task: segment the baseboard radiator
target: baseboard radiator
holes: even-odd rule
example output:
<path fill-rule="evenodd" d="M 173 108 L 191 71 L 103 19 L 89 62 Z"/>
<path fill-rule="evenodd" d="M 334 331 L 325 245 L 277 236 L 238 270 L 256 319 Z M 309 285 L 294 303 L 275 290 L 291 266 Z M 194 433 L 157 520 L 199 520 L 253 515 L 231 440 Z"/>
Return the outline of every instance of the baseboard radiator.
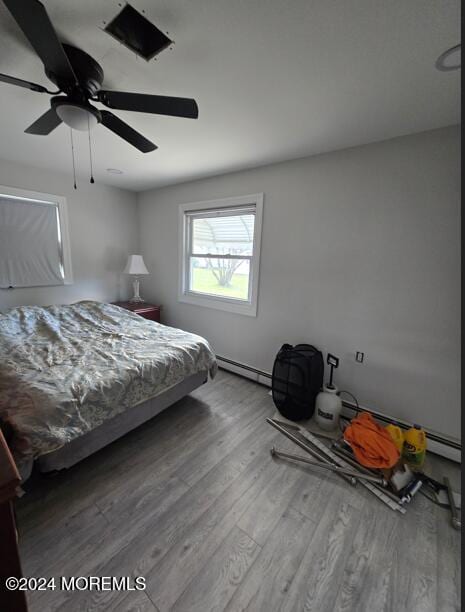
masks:
<path fill-rule="evenodd" d="M 272 377 L 270 373 L 242 363 L 217 355 L 218 364 L 220 368 L 252 380 L 258 383 L 271 388 L 271 383 Z M 428 440 L 428 449 L 432 452 L 457 462 L 461 463 L 461 443 L 425 428 Z M 343 415 L 349 417 L 353 417 L 354 413 L 367 410 L 373 414 L 373 416 L 381 422 L 387 424 L 395 421 L 402 429 L 409 429 L 411 424 L 393 417 L 378 412 L 363 406 L 357 407 L 353 402 L 343 401 Z"/>

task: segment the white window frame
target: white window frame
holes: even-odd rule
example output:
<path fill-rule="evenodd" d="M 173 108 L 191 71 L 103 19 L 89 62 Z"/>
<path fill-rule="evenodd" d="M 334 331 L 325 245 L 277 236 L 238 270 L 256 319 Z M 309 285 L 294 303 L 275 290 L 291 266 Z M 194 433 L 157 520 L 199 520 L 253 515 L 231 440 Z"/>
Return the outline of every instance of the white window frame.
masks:
<path fill-rule="evenodd" d="M 66 285 L 73 283 L 73 276 L 71 258 L 71 249 L 69 235 L 69 230 L 67 202 L 65 197 L 56 195 L 0 185 L 0 197 L 3 195 L 12 198 L 40 203 L 47 203 L 56 205 L 58 209 L 58 216 L 62 255 L 64 278 L 63 283 Z M 39 285 L 40 287 L 51 286 L 53 285 Z"/>
<path fill-rule="evenodd" d="M 259 279 L 263 205 L 263 193 L 249 195 L 179 205 L 179 272 L 178 301 L 199 306 L 250 316 L 257 316 Z M 220 296 L 201 294 L 189 290 L 189 278 L 190 268 L 189 264 L 190 252 L 190 222 L 192 213 L 208 212 L 217 209 L 236 209 L 255 207 L 255 215 L 253 245 L 253 254 L 250 258 L 249 287 L 249 294 L 250 298 L 248 301 Z"/>

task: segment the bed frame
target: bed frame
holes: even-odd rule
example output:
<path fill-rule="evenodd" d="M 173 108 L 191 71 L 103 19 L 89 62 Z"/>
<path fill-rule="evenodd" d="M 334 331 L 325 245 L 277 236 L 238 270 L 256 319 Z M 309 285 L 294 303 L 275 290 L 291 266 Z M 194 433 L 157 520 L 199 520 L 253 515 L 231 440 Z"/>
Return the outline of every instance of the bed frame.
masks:
<path fill-rule="evenodd" d="M 38 458 L 35 463 L 41 472 L 50 472 L 68 468 L 119 438 L 161 412 L 209 380 L 207 371 L 202 371 L 186 378 L 166 391 L 108 420 L 98 427 L 68 443 L 59 449 Z M 27 474 L 22 473 L 23 480 L 28 477 L 32 468 L 32 463 Z"/>

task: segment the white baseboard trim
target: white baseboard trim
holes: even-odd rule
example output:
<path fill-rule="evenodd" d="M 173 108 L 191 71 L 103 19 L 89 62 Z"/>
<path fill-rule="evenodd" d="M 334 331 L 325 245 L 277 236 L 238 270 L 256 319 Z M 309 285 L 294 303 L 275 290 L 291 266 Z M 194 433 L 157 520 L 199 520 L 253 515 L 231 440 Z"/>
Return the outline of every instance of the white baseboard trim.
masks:
<path fill-rule="evenodd" d="M 425 429 L 428 440 L 428 449 L 429 451 L 461 464 L 461 443 L 436 432 Z M 220 368 L 234 373 L 258 383 L 271 388 L 271 374 L 248 365 L 237 362 L 217 355 Z M 363 406 L 359 406 L 359 410 L 352 402 L 343 401 L 343 415 L 349 417 L 354 417 L 354 411 L 358 410 L 371 412 L 374 417 L 384 422 L 395 422 L 404 429 L 411 427 L 411 424 L 397 419 L 388 415 L 377 412 Z"/>
<path fill-rule="evenodd" d="M 218 364 L 220 368 L 231 372 L 259 383 L 270 388 L 271 388 L 271 374 L 257 369 L 251 366 L 239 363 L 217 355 Z"/>

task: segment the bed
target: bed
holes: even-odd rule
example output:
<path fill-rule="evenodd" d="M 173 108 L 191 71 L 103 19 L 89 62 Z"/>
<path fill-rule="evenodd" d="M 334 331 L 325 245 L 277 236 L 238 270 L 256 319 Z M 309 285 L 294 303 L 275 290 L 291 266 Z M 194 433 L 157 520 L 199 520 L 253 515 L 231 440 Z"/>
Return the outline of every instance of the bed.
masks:
<path fill-rule="evenodd" d="M 10 432 L 9 444 L 24 480 L 35 462 L 41 471 L 52 471 L 69 467 L 151 418 L 199 386 L 216 373 L 216 359 L 207 341 L 199 336 L 145 319 L 115 305 L 84 300 L 75 304 L 43 307 L 29 306 L 15 308 L 0 316 L 0 421 L 4 429 Z"/>

